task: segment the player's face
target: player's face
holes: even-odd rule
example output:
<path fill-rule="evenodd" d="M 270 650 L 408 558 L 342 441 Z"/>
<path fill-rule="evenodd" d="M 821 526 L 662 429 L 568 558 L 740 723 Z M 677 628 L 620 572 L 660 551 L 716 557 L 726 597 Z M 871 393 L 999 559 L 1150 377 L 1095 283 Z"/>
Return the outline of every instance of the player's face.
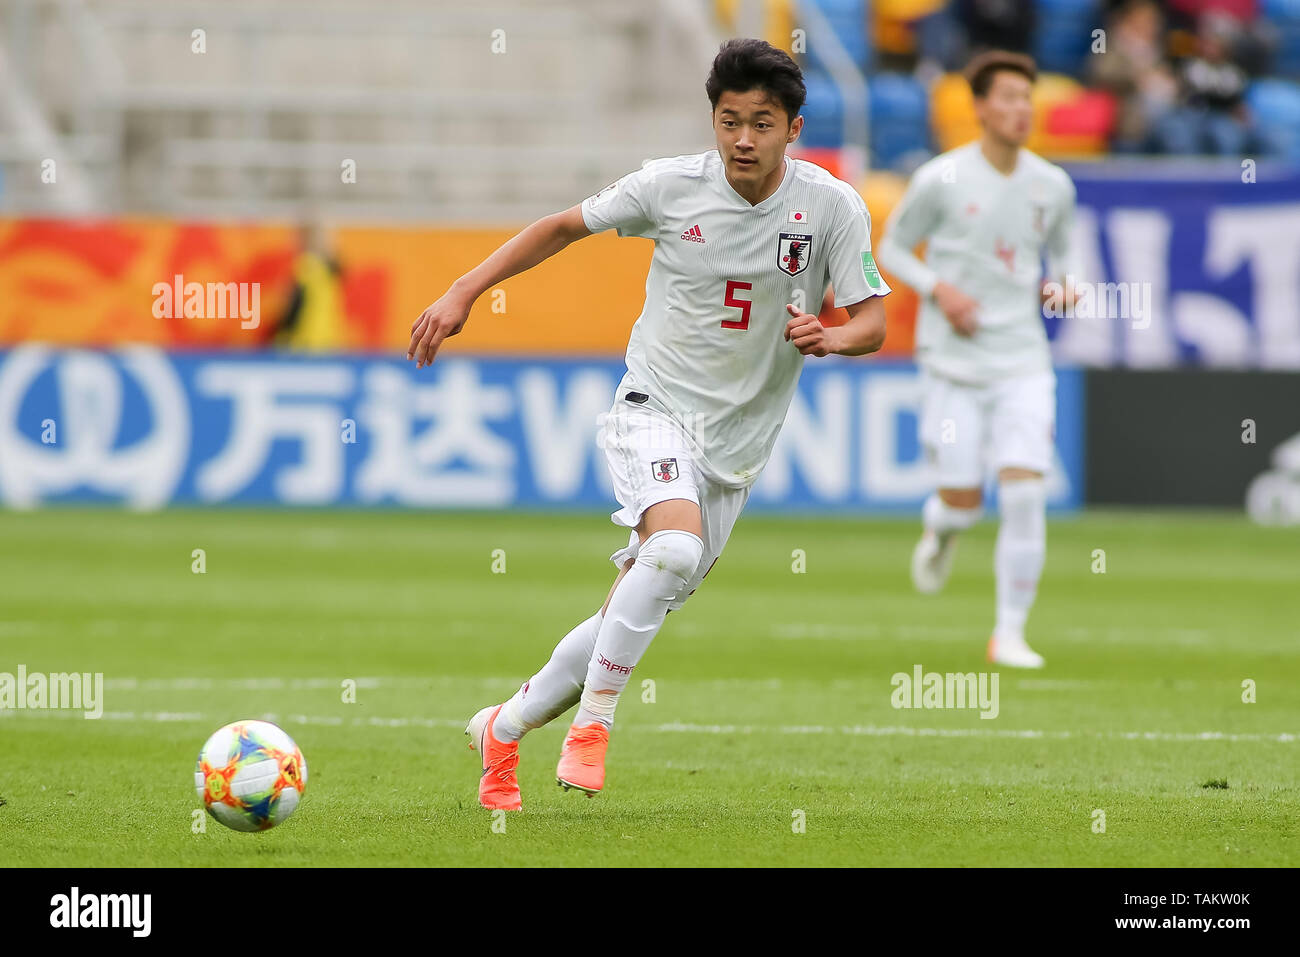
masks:
<path fill-rule="evenodd" d="M 782 165 L 786 146 L 797 138 L 803 122 L 802 117 L 796 117 L 792 125 L 784 108 L 763 91 L 757 89 L 742 93 L 727 91 L 722 93 L 713 112 L 713 121 L 718 150 L 724 162 L 727 175 L 735 183 L 761 183 Z"/>
<path fill-rule="evenodd" d="M 976 99 L 976 109 L 981 125 L 991 134 L 1006 143 L 1019 146 L 1027 140 L 1032 126 L 1033 113 L 1031 97 L 1032 85 L 1027 77 L 1017 72 L 1003 70 L 995 74 L 985 97 Z"/>

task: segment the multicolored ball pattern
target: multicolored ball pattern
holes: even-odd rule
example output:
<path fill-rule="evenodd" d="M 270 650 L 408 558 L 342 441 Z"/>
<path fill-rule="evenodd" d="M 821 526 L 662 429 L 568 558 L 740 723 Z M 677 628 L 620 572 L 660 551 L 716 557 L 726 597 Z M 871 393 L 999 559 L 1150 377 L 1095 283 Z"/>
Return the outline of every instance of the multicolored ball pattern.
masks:
<path fill-rule="evenodd" d="M 195 775 L 196 790 L 209 814 L 221 823 L 237 831 L 264 831 L 286 820 L 297 807 L 306 786 L 308 774 L 307 764 L 299 748 L 286 732 L 270 722 L 249 719 L 232 723 L 220 729 L 209 738 L 199 753 Z"/>

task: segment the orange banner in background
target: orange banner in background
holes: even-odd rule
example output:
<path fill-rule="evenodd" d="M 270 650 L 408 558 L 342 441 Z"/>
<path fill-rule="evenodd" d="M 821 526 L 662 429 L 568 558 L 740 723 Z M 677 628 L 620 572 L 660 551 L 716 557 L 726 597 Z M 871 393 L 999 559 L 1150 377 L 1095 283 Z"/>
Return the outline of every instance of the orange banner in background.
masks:
<path fill-rule="evenodd" d="M 35 340 L 64 345 L 106 346 L 140 342 L 171 348 L 262 348 L 270 344 L 294 296 L 302 247 L 298 228 L 286 225 L 198 224 L 145 219 L 103 221 L 0 220 L 0 346 Z M 506 281 L 479 299 L 462 334 L 451 342 L 456 351 L 492 354 L 621 355 L 642 304 L 652 245 L 648 240 L 619 239 L 612 231 L 577 243 L 536 269 Z M 330 349 L 403 352 L 413 320 L 455 280 L 513 235 L 515 230 L 349 226 L 332 229 L 329 239 L 339 270 L 330 306 L 342 311 Z M 160 287 L 189 289 L 191 284 L 256 284 L 258 312 L 255 324 L 232 314 L 219 318 L 201 308 L 189 314 Z M 910 353 L 916 297 L 890 280 L 897 291 L 886 299 L 890 325 L 885 352 Z M 873 206 L 873 232 L 878 232 L 888 211 Z M 842 309 L 823 316 L 830 325 L 848 318 Z"/>

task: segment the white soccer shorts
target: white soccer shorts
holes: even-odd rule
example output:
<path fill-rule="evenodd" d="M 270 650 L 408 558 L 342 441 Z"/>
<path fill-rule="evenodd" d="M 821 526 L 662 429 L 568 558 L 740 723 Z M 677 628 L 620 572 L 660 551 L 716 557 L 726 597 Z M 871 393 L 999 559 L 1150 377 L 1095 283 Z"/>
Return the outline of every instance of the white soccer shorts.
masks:
<path fill-rule="evenodd" d="M 636 557 L 641 542 L 635 528 L 646 508 L 669 499 L 685 499 L 695 502 L 701 509 L 703 552 L 702 560 L 680 595 L 669 604 L 670 611 L 681 608 L 717 560 L 749 496 L 750 488 L 734 489 L 713 482 L 694 468 L 689 443 L 679 426 L 667 415 L 628 402 L 621 393 L 615 400 L 600 434 L 617 501 L 622 507 L 611 515 L 613 523 L 631 529 L 629 544 L 611 555 L 611 560 L 620 570 L 625 562 Z"/>
<path fill-rule="evenodd" d="M 1048 474 L 1054 462 L 1055 400 L 1055 374 L 1050 371 L 1015 377 L 986 385 L 968 385 L 922 371 L 924 397 L 919 425 L 919 438 L 939 488 L 983 488 L 986 469 L 1023 468 Z"/>

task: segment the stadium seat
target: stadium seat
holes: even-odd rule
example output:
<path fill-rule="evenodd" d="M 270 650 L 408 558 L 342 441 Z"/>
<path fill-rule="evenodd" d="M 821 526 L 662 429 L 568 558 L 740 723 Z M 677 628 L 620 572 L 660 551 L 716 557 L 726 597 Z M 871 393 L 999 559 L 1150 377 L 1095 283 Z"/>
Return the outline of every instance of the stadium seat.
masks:
<path fill-rule="evenodd" d="M 973 100 L 967 80 L 960 73 L 949 73 L 940 78 L 930 91 L 930 117 L 933 136 L 939 150 L 945 152 L 977 137 L 980 131 L 974 112 Z"/>
<path fill-rule="evenodd" d="M 1114 124 L 1116 107 L 1112 99 L 1106 94 L 1088 90 L 1070 77 L 1053 73 L 1041 73 L 1034 89 L 1034 126 L 1027 144 L 1028 149 L 1048 155 L 1092 156 L 1106 152 L 1109 133 Z M 931 127 L 939 150 L 946 151 L 978 137 L 980 132 L 968 83 L 959 73 L 944 75 L 935 85 L 930 96 Z"/>
<path fill-rule="evenodd" d="M 843 104 L 837 87 L 831 77 L 826 64 L 819 55 L 819 44 L 811 43 L 801 63 L 808 95 L 804 111 L 806 126 L 800 141 L 809 148 L 840 147 L 843 136 Z M 859 69 L 868 74 L 871 66 L 871 50 L 863 0 L 809 0 L 816 6 Z"/>
<path fill-rule="evenodd" d="M 774 46 L 787 51 L 791 51 L 792 35 L 796 26 L 795 17 L 794 0 L 766 0 L 763 36 Z"/>
<path fill-rule="evenodd" d="M 1074 100 L 1056 105 L 1048 113 L 1046 120 L 1046 133 L 1057 136 L 1094 136 L 1107 137 L 1113 127 L 1118 105 L 1113 95 L 1102 90 L 1085 90 Z"/>
<path fill-rule="evenodd" d="M 1037 25 L 1033 53 L 1041 71 L 1075 74 L 1079 72 L 1084 58 L 1088 55 L 1094 29 L 1101 27 L 1101 10 L 1096 0 L 1038 0 Z"/>
<path fill-rule="evenodd" d="M 1276 72 L 1295 78 L 1300 78 L 1300 0 L 1263 0 L 1261 7 L 1261 16 L 1276 32 L 1277 44 L 1275 62 Z"/>
<path fill-rule="evenodd" d="M 790 52 L 792 32 L 795 26 L 795 0 L 764 0 L 762 11 L 762 36 L 767 42 L 780 49 Z M 715 19 L 725 33 L 735 34 L 738 29 L 739 0 L 714 0 L 713 11 Z"/>
<path fill-rule="evenodd" d="M 1109 140 L 1117 115 L 1117 104 L 1113 96 L 1105 91 L 1084 90 L 1071 100 L 1056 104 L 1046 110 L 1042 123 L 1042 135 L 1045 140 L 1044 149 L 1057 155 L 1066 154 L 1095 156 L 1107 152 Z"/>
<path fill-rule="evenodd" d="M 871 126 L 871 144 L 874 167 L 891 167 L 908 154 L 928 151 L 928 105 L 925 91 L 915 79 L 905 74 L 884 73 L 876 75 L 870 82 Z"/>
<path fill-rule="evenodd" d="M 1268 153 L 1283 158 L 1293 164 L 1300 164 L 1300 84 L 1291 81 L 1276 79 L 1262 79 L 1252 83 L 1247 91 L 1246 102 L 1253 115 L 1256 127 Z"/>
<path fill-rule="evenodd" d="M 807 93 L 803 114 L 805 118 L 805 126 L 799 142 L 805 147 L 812 148 L 837 147 L 842 146 L 843 132 L 843 106 L 837 86 L 819 70 L 809 69 L 805 71 L 805 82 Z"/>
<path fill-rule="evenodd" d="M 946 0 L 876 0 L 871 6 L 875 47 L 879 52 L 900 55 L 916 53 L 917 39 L 914 33 L 914 23 L 944 7 Z"/>
<path fill-rule="evenodd" d="M 1045 156 L 1081 155 L 1088 156 L 1106 152 L 1107 136 L 1114 117 L 1114 103 L 1104 94 L 1094 95 L 1071 77 L 1053 73 L 1043 73 L 1039 77 L 1033 91 L 1034 125 L 1026 147 Z"/>
<path fill-rule="evenodd" d="M 838 178 L 844 179 L 848 175 L 845 166 L 845 154 L 839 147 L 804 147 L 802 137 L 790 151 L 789 156 L 810 162 L 821 167 Z"/>
<path fill-rule="evenodd" d="M 824 16 L 831 30 L 841 43 L 854 63 L 866 73 L 872 70 L 872 48 L 868 27 L 868 16 L 864 0 L 806 0 Z M 809 55 L 814 62 L 817 58 L 817 43 L 809 43 Z"/>

